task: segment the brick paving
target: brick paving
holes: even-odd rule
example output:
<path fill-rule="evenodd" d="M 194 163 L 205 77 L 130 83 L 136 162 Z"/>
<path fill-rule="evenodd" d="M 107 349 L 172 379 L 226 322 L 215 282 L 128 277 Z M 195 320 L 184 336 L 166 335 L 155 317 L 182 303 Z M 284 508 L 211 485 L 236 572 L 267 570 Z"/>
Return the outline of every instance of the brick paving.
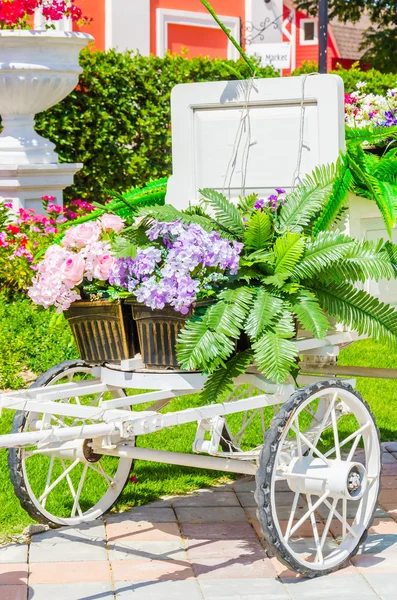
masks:
<path fill-rule="evenodd" d="M 340 600 L 397 600 L 397 443 L 383 445 L 383 483 L 378 511 L 365 544 L 345 569 L 320 579 L 307 580 L 286 569 L 264 546 L 255 512 L 253 478 L 245 478 L 228 485 L 198 492 L 193 495 L 164 500 L 120 514 L 108 514 L 106 519 L 76 528 L 63 528 L 34 536 L 29 545 L 11 545 L 0 548 L 0 600 L 190 600 L 320 600 L 336 597 Z M 340 536 L 340 529 L 336 521 L 330 529 L 334 537 Z"/>

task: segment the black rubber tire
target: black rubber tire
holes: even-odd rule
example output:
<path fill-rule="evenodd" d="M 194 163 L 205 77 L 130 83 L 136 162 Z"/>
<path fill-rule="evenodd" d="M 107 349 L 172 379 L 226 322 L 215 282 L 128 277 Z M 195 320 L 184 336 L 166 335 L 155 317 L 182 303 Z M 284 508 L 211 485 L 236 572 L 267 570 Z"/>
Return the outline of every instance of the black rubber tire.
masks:
<path fill-rule="evenodd" d="M 255 497 L 257 505 L 257 515 L 260 522 L 263 535 L 272 553 L 287 567 L 309 578 L 326 575 L 339 570 L 347 564 L 352 556 L 356 554 L 360 546 L 367 537 L 369 528 L 375 515 L 376 506 L 367 527 L 350 556 L 342 564 L 330 569 L 321 571 L 305 568 L 294 558 L 283 544 L 273 520 L 273 509 L 271 499 L 271 481 L 278 445 L 283 435 L 284 431 L 296 409 L 312 395 L 326 388 L 342 388 L 354 394 L 365 406 L 374 423 L 380 446 L 380 433 L 368 404 L 357 391 L 353 389 L 350 385 L 338 380 L 330 380 L 309 385 L 296 391 L 284 405 L 273 420 L 267 433 L 265 443 L 260 456 L 258 470 L 256 476 L 256 486 Z M 379 479 L 381 480 L 381 464 Z"/>
<path fill-rule="evenodd" d="M 31 500 L 25 483 L 22 469 L 21 450 L 18 448 L 10 448 L 8 451 L 8 464 L 10 472 L 10 478 L 13 485 L 15 494 L 19 500 L 21 506 L 29 515 L 34 520 L 40 523 L 49 525 L 53 528 L 59 528 L 61 525 L 50 520 L 38 510 Z M 50 385 L 53 379 L 54 379 L 71 368 L 80 367 L 92 368 L 81 359 L 65 361 L 53 367 L 38 377 L 36 381 L 31 385 L 29 389 Z M 17 411 L 14 417 L 11 433 L 21 433 L 25 427 L 27 412 Z M 123 490 L 128 483 L 129 478 L 129 474 L 124 482 Z M 130 473 L 134 470 L 134 461 L 133 460 Z M 108 510 L 108 513 L 117 501 L 117 498 L 115 502 Z"/>

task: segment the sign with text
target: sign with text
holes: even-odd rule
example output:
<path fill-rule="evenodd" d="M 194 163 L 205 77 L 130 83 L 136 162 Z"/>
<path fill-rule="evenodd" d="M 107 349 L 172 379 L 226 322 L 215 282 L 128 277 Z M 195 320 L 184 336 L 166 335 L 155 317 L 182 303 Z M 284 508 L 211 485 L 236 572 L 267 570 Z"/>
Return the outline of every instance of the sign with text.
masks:
<path fill-rule="evenodd" d="M 260 57 L 262 66 L 270 65 L 277 69 L 286 69 L 290 68 L 291 62 L 291 44 L 287 42 L 281 43 L 251 44 L 247 49 L 250 55 L 255 55 Z"/>

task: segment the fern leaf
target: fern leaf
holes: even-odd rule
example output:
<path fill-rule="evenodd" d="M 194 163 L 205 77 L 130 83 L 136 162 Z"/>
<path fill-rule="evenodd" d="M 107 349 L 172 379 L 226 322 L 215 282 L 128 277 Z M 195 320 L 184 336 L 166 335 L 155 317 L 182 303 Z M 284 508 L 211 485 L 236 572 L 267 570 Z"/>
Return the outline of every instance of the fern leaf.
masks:
<path fill-rule="evenodd" d="M 305 239 L 298 233 L 294 233 L 286 232 L 283 236 L 277 239 L 274 245 L 274 252 L 276 260 L 275 265 L 275 274 L 280 274 L 291 273 L 294 268 L 301 258 L 305 249 Z"/>
<path fill-rule="evenodd" d="M 220 333 L 216 333 L 209 330 L 205 317 L 201 317 L 188 320 L 184 328 L 180 333 L 176 347 L 178 360 L 184 370 L 203 370 L 209 372 L 215 370 L 218 366 L 223 364 L 229 357 L 235 349 L 235 344 L 227 335 Z"/>
<path fill-rule="evenodd" d="M 259 289 L 244 328 L 249 337 L 254 340 L 261 335 L 265 328 L 270 325 L 278 313 L 282 310 L 283 302 L 280 298 L 274 296 L 264 289 Z"/>
<path fill-rule="evenodd" d="M 248 223 L 244 237 L 245 246 L 249 249 L 256 251 L 263 250 L 270 239 L 272 232 L 272 220 L 269 214 L 265 212 L 256 211 L 252 216 Z"/>
<path fill-rule="evenodd" d="M 238 236 L 243 237 L 245 230 L 245 228 L 238 210 L 223 194 L 211 189 L 203 189 L 199 191 L 203 197 L 213 209 L 216 217 L 220 224 L 230 232 Z"/>
<path fill-rule="evenodd" d="M 256 202 L 258 198 L 258 194 L 254 193 L 244 198 L 240 197 L 239 200 L 238 204 L 238 208 L 241 212 L 246 213 L 251 213 L 254 208 L 255 202 Z"/>
<path fill-rule="evenodd" d="M 336 285 L 320 286 L 311 286 L 311 290 L 317 297 L 324 310 L 330 315 L 337 317 L 340 322 L 361 334 L 365 334 L 382 343 L 387 343 L 395 349 L 397 345 L 397 311 L 389 305 L 383 303 L 363 290 L 359 290 L 352 285 L 344 283 Z"/>
<path fill-rule="evenodd" d="M 315 338 L 323 338 L 329 327 L 329 322 L 324 313 L 315 295 L 308 290 L 302 289 L 299 293 L 295 301 L 292 305 L 292 310 L 297 316 L 304 329 L 312 333 Z"/>
<path fill-rule="evenodd" d="M 320 231 L 324 231 L 330 228 L 335 222 L 343 209 L 347 199 L 347 195 L 352 183 L 352 175 L 345 158 L 343 156 L 338 162 L 336 178 L 330 195 L 314 227 L 312 235 L 317 236 Z"/>
<path fill-rule="evenodd" d="M 331 265 L 345 256 L 348 251 L 354 247 L 355 243 L 352 239 L 342 233 L 334 232 L 321 232 L 316 239 L 307 241 L 305 254 L 299 264 L 294 267 L 293 274 L 294 278 L 300 279 L 317 277 L 320 272 L 330 268 Z"/>
<path fill-rule="evenodd" d="M 304 178 L 302 185 L 297 187 L 294 191 L 288 194 L 285 203 L 281 209 L 278 219 L 278 229 L 282 231 L 288 230 L 298 232 L 310 232 L 312 224 L 318 216 L 321 210 L 325 205 L 332 190 L 333 184 L 335 177 L 335 165 L 330 164 L 317 167 L 312 173 Z"/>
<path fill-rule="evenodd" d="M 286 313 L 274 328 L 274 331 L 267 331 L 253 344 L 254 356 L 254 360 L 260 371 L 264 373 L 266 377 L 277 382 L 284 382 L 294 367 L 298 353 L 295 342 L 291 340 L 295 332 L 291 313 Z"/>
<path fill-rule="evenodd" d="M 221 402 L 227 394 L 233 392 L 234 386 L 234 379 L 246 372 L 252 361 L 253 352 L 251 350 L 247 350 L 238 354 L 229 360 L 224 366 L 220 367 L 208 377 L 200 397 L 202 401 L 208 404 L 209 403 Z"/>

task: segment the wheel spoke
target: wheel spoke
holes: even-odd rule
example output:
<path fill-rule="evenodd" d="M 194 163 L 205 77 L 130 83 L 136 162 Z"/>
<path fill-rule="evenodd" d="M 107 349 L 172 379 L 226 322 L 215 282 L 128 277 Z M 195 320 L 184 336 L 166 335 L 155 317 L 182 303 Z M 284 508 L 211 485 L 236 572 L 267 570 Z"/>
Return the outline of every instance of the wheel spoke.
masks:
<path fill-rule="evenodd" d="M 343 520 L 342 525 L 342 539 L 345 539 L 346 535 L 347 514 L 347 500 L 344 498 L 342 501 L 342 516 Z"/>
<path fill-rule="evenodd" d="M 354 455 L 360 440 L 361 440 L 362 436 L 361 433 L 358 435 L 357 435 L 351 449 L 347 458 L 347 462 L 353 461 L 352 460 Z"/>
<path fill-rule="evenodd" d="M 76 493 L 71 479 L 69 473 L 67 473 L 66 478 L 72 497 L 75 502 L 76 499 Z M 78 502 L 77 503 L 77 509 L 80 516 L 84 516 L 83 515 L 82 511 Z M 66 473 L 67 469 L 64 460 L 61 459 L 60 461 L 63 468 Z"/>
<path fill-rule="evenodd" d="M 285 539 L 287 540 L 289 539 L 292 526 L 295 515 L 296 509 L 300 494 L 301 493 L 297 491 L 295 494 L 292 506 L 288 523 L 287 528 L 285 535 Z"/>
<path fill-rule="evenodd" d="M 332 507 L 329 512 L 328 516 L 320 542 L 320 547 L 322 553 L 324 546 L 330 527 L 334 514 L 338 500 L 338 498 L 334 499 L 332 503 Z M 315 560 L 316 562 L 318 556 L 319 556 L 317 551 Z"/>
<path fill-rule="evenodd" d="M 291 429 L 295 432 L 296 436 L 300 436 L 302 440 L 312 451 L 315 454 L 328 466 L 331 464 L 324 454 L 323 454 L 308 440 L 304 434 L 299 431 L 297 431 L 295 427 L 291 425 Z"/>
<path fill-rule="evenodd" d="M 297 438 L 297 444 L 298 454 L 299 460 L 302 460 L 303 456 L 302 448 L 301 439 L 300 435 L 297 435 L 296 440 Z M 299 425 L 298 418 L 296 418 L 295 421 L 296 426 L 298 431 L 299 431 Z"/>
<path fill-rule="evenodd" d="M 45 488 L 44 492 L 46 492 L 50 486 L 55 458 L 54 456 L 51 456 L 49 468 L 46 481 Z M 45 496 L 42 503 L 42 507 L 45 508 L 48 496 Z"/>
<path fill-rule="evenodd" d="M 111 487 L 113 483 L 113 479 L 109 477 L 109 476 L 105 471 L 102 466 L 99 461 L 99 463 L 97 463 L 99 468 L 97 468 L 94 464 L 90 464 L 88 465 L 92 470 L 105 479 L 108 485 L 108 487 Z"/>
<path fill-rule="evenodd" d="M 79 505 L 79 501 L 83 487 L 88 469 L 88 465 L 86 464 L 85 463 L 83 470 L 83 471 L 76 494 L 72 510 L 71 517 L 75 517 L 76 511 Z"/>
<path fill-rule="evenodd" d="M 313 534 L 317 550 L 318 562 L 322 563 L 324 562 L 322 550 L 319 537 L 316 521 L 314 513 L 315 507 L 317 503 L 313 507 L 311 497 L 310 495 L 306 495 L 307 501 L 310 511 L 310 516 L 313 532 Z M 318 501 L 325 499 L 325 495 Z"/>
<path fill-rule="evenodd" d="M 335 402 L 334 404 L 331 413 L 332 424 L 333 428 L 334 441 L 336 453 L 336 457 L 339 461 L 341 459 L 341 455 L 340 451 L 339 440 L 338 426 L 337 423 L 335 407 Z"/>
<path fill-rule="evenodd" d="M 345 525 L 346 528 L 353 537 L 357 538 L 358 536 L 357 535 L 347 522 L 347 520 L 346 522 L 335 507 L 334 512 L 335 515 L 341 523 Z M 332 509 L 332 505 L 326 500 L 325 499 L 324 503 L 331 511 Z"/>
<path fill-rule="evenodd" d="M 69 474 L 79 463 L 79 459 L 77 459 L 60 475 L 38 499 L 41 504 L 43 500 L 44 500 L 61 481 L 66 478 Z"/>
<path fill-rule="evenodd" d="M 326 427 L 330 414 L 334 408 L 338 393 L 335 393 L 326 411 L 322 421 L 318 429 L 315 439 L 314 439 L 312 448 L 310 449 L 309 456 L 313 456 L 314 449 L 317 445 L 320 439 L 321 435 Z"/>
<path fill-rule="evenodd" d="M 292 529 L 290 533 L 290 535 L 294 535 L 292 534 L 306 521 L 308 517 L 312 515 L 317 508 L 323 503 L 328 496 L 328 492 L 325 492 L 313 506 L 310 499 L 310 502 L 309 509 L 304 515 L 295 525 Z"/>
<path fill-rule="evenodd" d="M 371 422 L 369 421 L 361 427 L 355 432 L 350 435 L 342 441 L 339 445 L 340 449 L 341 448 L 348 443 L 357 436 L 362 434 L 367 428 L 371 426 Z M 325 453 L 324 456 L 327 457 L 331 455 L 337 450 L 334 446 L 333 448 Z"/>

